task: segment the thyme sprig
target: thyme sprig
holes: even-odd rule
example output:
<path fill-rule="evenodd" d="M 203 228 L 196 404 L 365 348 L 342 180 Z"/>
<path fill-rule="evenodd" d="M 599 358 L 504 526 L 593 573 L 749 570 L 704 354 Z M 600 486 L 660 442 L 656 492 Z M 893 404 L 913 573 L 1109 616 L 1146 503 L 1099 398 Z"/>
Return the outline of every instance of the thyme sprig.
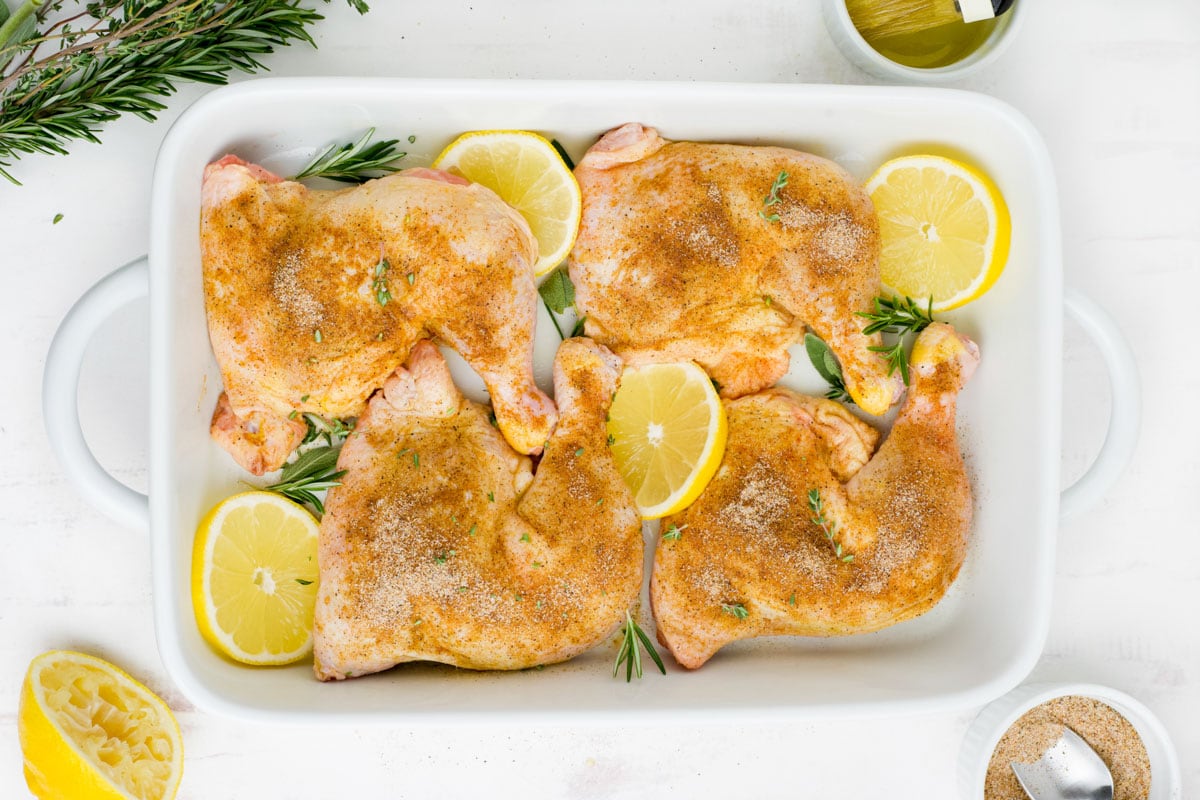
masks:
<path fill-rule="evenodd" d="M 824 513 L 823 500 L 818 489 L 811 489 L 808 493 L 807 498 L 810 509 L 814 515 L 810 521 L 821 528 L 826 538 L 831 544 L 838 559 L 846 564 L 854 561 L 854 555 L 849 553 L 843 553 L 843 545 L 837 540 L 836 529 L 836 523 L 828 519 Z"/>
<path fill-rule="evenodd" d="M 749 617 L 749 612 L 743 603 L 727 604 L 721 603 L 721 611 L 732 616 L 739 620 L 744 620 Z"/>
<path fill-rule="evenodd" d="M 781 202 L 779 192 L 788 185 L 789 174 L 785 171 L 780 171 L 774 181 L 768 194 L 764 197 L 763 204 L 763 208 L 758 213 L 761 218 L 769 222 L 776 222 L 780 221 L 780 217 L 778 213 L 766 213 L 771 207 Z"/>
<path fill-rule="evenodd" d="M 372 126 L 357 141 L 330 145 L 314 157 L 293 179 L 321 177 L 340 182 L 359 184 L 401 169 L 395 163 L 408 154 L 397 149 L 398 139 L 392 139 L 370 142 L 376 130 Z"/>
<path fill-rule="evenodd" d="M 65 154 L 70 140 L 99 141 L 100 127 L 128 112 L 151 122 L 167 106 L 159 99 L 173 94 L 180 80 L 224 85 L 233 71 L 251 73 L 265 68 L 259 58 L 296 40 L 314 44 L 307 28 L 323 18 L 317 11 L 301 6 L 301 0 L 158 0 L 137 3 L 126 0 L 25 0 L 0 28 L 0 175 L 14 183 L 20 183 L 6 168 L 28 153 Z M 360 12 L 367 10 L 363 0 L 348 0 Z M 49 17 L 67 12 L 52 22 Z"/>
<path fill-rule="evenodd" d="M 327 419 L 316 414 L 307 412 L 302 415 L 307 425 L 307 430 L 301 444 L 306 445 L 324 438 L 326 447 L 339 445 L 354 429 L 356 422 L 353 418 L 344 419 L 333 418 Z"/>
<path fill-rule="evenodd" d="M 897 296 L 889 298 L 880 296 L 874 299 L 874 312 L 856 312 L 856 315 L 871 321 L 861 331 L 867 336 L 882 332 L 898 337 L 891 345 L 872 346 L 867 349 L 878 354 L 888 363 L 888 376 L 899 370 L 906 386 L 911 382 L 908 356 L 905 346 L 905 335 L 918 333 L 934 322 L 932 314 L 932 295 L 928 301 L 927 307 L 923 309 L 912 299 L 906 296 L 902 299 Z"/>
<path fill-rule="evenodd" d="M 613 677 L 617 676 L 622 664 L 626 666 L 626 681 L 630 682 L 635 674 L 639 679 L 643 677 L 642 656 L 643 646 L 661 673 L 666 676 L 665 666 L 649 638 L 626 610 L 622 643 L 613 666 Z"/>
<path fill-rule="evenodd" d="M 297 502 L 312 506 L 320 517 L 324 513 L 324 504 L 316 493 L 341 485 L 340 478 L 346 474 L 346 470 L 339 470 L 336 465 L 340 452 L 340 445 L 314 448 L 301 453 L 297 459 L 283 467 L 279 482 L 266 486 L 265 490 L 276 492 Z"/>
<path fill-rule="evenodd" d="M 381 257 L 380 261 L 375 266 L 373 272 L 373 279 L 371 285 L 371 289 L 378 303 L 381 307 L 385 307 L 392 298 L 388 285 L 388 272 L 390 268 L 390 263 L 386 257 Z"/>

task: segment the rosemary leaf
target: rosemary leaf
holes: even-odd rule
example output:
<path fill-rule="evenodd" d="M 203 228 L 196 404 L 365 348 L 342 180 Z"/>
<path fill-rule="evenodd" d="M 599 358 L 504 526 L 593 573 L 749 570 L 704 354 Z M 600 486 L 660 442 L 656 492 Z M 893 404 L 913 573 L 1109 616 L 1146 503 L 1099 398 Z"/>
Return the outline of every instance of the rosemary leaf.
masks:
<path fill-rule="evenodd" d="M 233 71 L 252 73 L 266 68 L 259 59 L 296 40 L 314 44 L 308 29 L 323 17 L 297 0 L 177 0 L 150 2 L 107 0 L 37 3 L 27 0 L 0 27 L 0 175 L 14 183 L 20 183 L 6 168 L 28 153 L 65 154 L 72 139 L 98 142 L 102 125 L 128 113 L 152 122 L 165 107 L 161 99 L 174 93 L 181 80 L 224 85 Z M 364 0 L 348 0 L 360 12 L 367 10 Z M 63 15 L 54 21 L 48 18 L 66 7 Z M 29 21 L 36 20 L 35 30 L 28 30 Z"/>
<path fill-rule="evenodd" d="M 399 140 L 393 139 L 370 143 L 375 130 L 372 126 L 357 141 L 338 145 L 330 145 L 316 156 L 293 179 L 298 180 L 306 178 L 321 177 L 345 183 L 360 183 L 401 169 L 394 163 L 408 155 L 396 149 Z"/>

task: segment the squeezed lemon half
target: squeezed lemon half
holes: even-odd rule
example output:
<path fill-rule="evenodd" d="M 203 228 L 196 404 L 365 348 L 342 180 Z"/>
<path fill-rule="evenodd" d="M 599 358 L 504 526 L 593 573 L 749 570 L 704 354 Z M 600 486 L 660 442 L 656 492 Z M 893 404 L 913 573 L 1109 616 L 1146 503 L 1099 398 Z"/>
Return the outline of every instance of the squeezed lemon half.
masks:
<path fill-rule="evenodd" d="M 41 800 L 168 800 L 176 795 L 183 769 L 183 744 L 178 724 L 167 705 L 149 689 L 112 664 L 95 657 L 76 652 L 55 650 L 41 654 L 30 663 L 21 691 L 18 719 L 19 738 L 24 758 L 24 773 L 30 791 Z"/>
<path fill-rule="evenodd" d="M 727 433 L 726 414 L 718 394 L 704 370 L 691 362 L 628 367 L 624 370 L 609 413 L 607 427 L 618 469 L 634 494 L 636 503 L 643 519 L 656 519 L 682 510 L 696 500 L 716 472 L 723 456 Z"/>
<path fill-rule="evenodd" d="M 884 290 L 919 301 L 923 305 L 932 296 L 932 311 L 944 311 L 959 307 L 983 295 L 997 281 L 1007 261 L 1011 236 L 1011 220 L 1001 192 L 985 174 L 970 166 L 941 156 L 917 155 L 894 159 L 883 164 L 866 184 L 879 220 L 882 249 L 880 267 Z"/>
<path fill-rule="evenodd" d="M 311 514 L 298 504 L 271 492 L 254 491 L 235 495 L 216 505 L 200 523 L 194 543 L 192 569 L 192 599 L 198 626 L 205 639 L 222 653 L 244 664 L 277 665 L 298 661 L 311 653 L 313 612 L 318 585 L 317 544 L 319 527 Z"/>
<path fill-rule="evenodd" d="M 579 187 L 570 169 L 549 140 L 532 131 L 491 131 L 466 132 L 448 146 L 436 159 L 433 166 L 461 176 L 491 189 L 525 218 L 538 242 L 539 254 L 535 269 L 537 276 L 545 275 L 564 261 L 573 246 L 581 219 L 582 201 Z"/>

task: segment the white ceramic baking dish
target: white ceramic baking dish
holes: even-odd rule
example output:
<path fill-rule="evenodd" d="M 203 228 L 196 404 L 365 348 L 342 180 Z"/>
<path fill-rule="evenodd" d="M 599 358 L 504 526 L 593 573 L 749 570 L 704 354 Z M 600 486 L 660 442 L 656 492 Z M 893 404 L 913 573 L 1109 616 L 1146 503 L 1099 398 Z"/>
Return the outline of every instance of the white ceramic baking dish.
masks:
<path fill-rule="evenodd" d="M 172 128 L 160 151 L 154 183 L 150 258 L 125 266 L 93 288 L 66 318 L 49 354 L 45 382 L 46 427 L 68 473 L 101 509 L 132 526 L 149 526 L 152 539 L 157 631 L 163 661 L 183 692 L 203 709 L 259 720 L 448 721 L 458 719 L 611 720 L 777 713 L 820 716 L 944 710 L 984 704 L 1020 683 L 1040 655 L 1048 621 L 1058 515 L 1087 505 L 1110 485 L 1131 452 L 1137 429 L 1138 395 L 1133 358 L 1110 319 L 1085 299 L 1068 293 L 1065 305 L 1096 338 L 1110 365 L 1114 398 L 1108 440 L 1090 473 L 1059 500 L 1061 333 L 1064 304 L 1056 191 L 1046 149 L 1030 124 L 1011 108 L 981 95 L 937 89 L 726 84 L 420 81 L 385 79 L 268 79 L 217 90 L 195 103 Z M 290 175 L 321 145 L 358 136 L 367 126 L 402 140 L 412 134 L 410 163 L 423 165 L 459 132 L 474 129 L 533 129 L 559 138 L 576 157 L 606 129 L 633 119 L 657 127 L 669 138 L 788 145 L 833 158 L 862 180 L 880 161 L 905 152 L 935 151 L 956 155 L 982 166 L 1000 185 L 1012 213 L 1013 236 L 1008 268 L 988 296 L 947 317 L 981 344 L 983 363 L 961 400 L 960 435 L 974 483 L 977 509 L 968 560 L 951 592 L 932 613 L 876 634 L 828 640 L 778 638 L 735 644 L 697 672 L 650 673 L 632 686 L 609 676 L 614 650 L 603 645 L 565 665 L 518 673 L 478 674 L 422 663 L 335 685 L 317 683 L 308 664 L 276 669 L 250 669 L 225 661 L 204 643 L 194 623 L 188 581 L 193 532 L 203 513 L 246 478 L 208 437 L 209 418 L 221 383 L 205 328 L 197 231 L 201 175 L 205 164 L 229 151 Z M 102 320 L 148 288 L 151 300 L 150 500 L 108 476 L 89 452 L 78 423 L 76 383 L 85 343 Z M 814 392 L 822 386 L 799 349 L 785 384 Z M 545 384 L 557 336 L 543 318 L 539 332 L 538 377 Z M 458 360 L 455 375 L 477 395 L 480 383 Z"/>

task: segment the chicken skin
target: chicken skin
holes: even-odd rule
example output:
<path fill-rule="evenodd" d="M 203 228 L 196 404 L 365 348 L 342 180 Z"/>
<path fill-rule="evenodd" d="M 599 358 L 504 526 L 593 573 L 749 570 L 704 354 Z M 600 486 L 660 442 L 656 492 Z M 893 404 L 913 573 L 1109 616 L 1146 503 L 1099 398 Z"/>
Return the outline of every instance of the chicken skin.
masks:
<path fill-rule="evenodd" d="M 202 192 L 201 243 L 206 308 L 211 340 L 227 393 L 213 418 L 212 435 L 246 468 L 257 475 L 278 468 L 303 436 L 305 424 L 286 425 L 304 411 L 330 418 L 356 417 L 363 411 L 367 399 L 407 357 L 417 340 L 432 335 L 456 349 L 481 376 L 489 389 L 501 432 L 520 453 L 538 453 L 556 421 L 554 406 L 532 380 L 532 355 L 537 296 L 533 274 L 538 246 L 525 220 L 490 190 L 440 171 L 416 168 L 340 191 L 314 191 L 229 155 L 206 168 Z"/>
<path fill-rule="evenodd" d="M 926 612 L 940 600 L 961 569 L 972 515 L 972 496 L 955 431 L 956 397 L 978 363 L 978 348 L 945 324 L 933 324 L 918 336 L 911 356 L 912 385 L 889 436 L 875 453 L 879 434 L 839 404 L 775 388 L 728 403 L 728 443 L 721 469 L 693 506 L 661 522 L 663 531 L 679 530 L 679 537 L 658 544 L 651 582 L 651 597 L 660 640 L 683 667 L 698 668 L 730 641 L 765 635 L 833 636 L 874 631 Z"/>
<path fill-rule="evenodd" d="M 586 332 L 627 360 L 697 361 L 719 383 L 723 397 L 736 397 L 772 386 L 789 368 L 788 346 L 801 339 L 806 325 L 827 342 L 840 361 L 849 393 L 865 412 L 881 415 L 900 395 L 902 385 L 870 347 L 882 344 L 879 335 L 865 336 L 856 311 L 869 311 L 880 287 L 878 225 L 871 200 L 849 174 L 829 160 L 783 148 L 664 141 L 655 130 L 631 122 L 606 134 L 585 155 L 575 172 L 584 197 L 581 227 L 569 263 L 578 309 L 586 318 Z"/>
<path fill-rule="evenodd" d="M 488 408 L 462 398 L 439 352 L 428 341 L 417 344 L 409 360 L 373 399 L 340 453 L 339 467 L 348 471 L 341 486 L 330 490 L 319 542 L 320 585 L 315 614 L 315 673 L 324 681 L 381 671 L 401 662 L 428 660 L 474 669 L 514 670 L 566 660 L 611 636 L 640 592 L 644 549 L 640 516 L 607 446 L 605 419 L 621 366 L 612 353 L 584 338 L 562 343 L 555 362 L 554 391 L 562 414 L 534 476 L 529 458 L 514 452 L 490 422 Z"/>

